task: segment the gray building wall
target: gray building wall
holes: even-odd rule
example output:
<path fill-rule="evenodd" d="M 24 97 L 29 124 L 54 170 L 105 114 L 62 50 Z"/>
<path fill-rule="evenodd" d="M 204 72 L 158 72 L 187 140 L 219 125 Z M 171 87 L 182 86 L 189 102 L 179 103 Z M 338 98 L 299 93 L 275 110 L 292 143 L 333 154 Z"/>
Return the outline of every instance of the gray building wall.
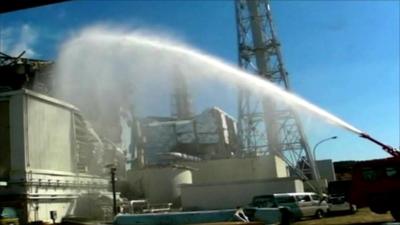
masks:
<path fill-rule="evenodd" d="M 336 179 L 336 177 L 333 162 L 331 159 L 327 159 L 323 160 L 317 160 L 316 163 L 318 169 L 320 174 L 321 179 L 326 179 L 328 182 L 337 180 Z"/>

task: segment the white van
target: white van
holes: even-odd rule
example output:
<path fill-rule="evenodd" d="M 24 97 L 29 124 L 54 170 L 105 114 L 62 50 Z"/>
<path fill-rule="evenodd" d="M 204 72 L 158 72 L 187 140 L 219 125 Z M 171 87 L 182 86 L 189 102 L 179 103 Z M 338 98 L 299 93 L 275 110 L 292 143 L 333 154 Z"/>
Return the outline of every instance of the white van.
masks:
<path fill-rule="evenodd" d="M 291 216 L 295 219 L 299 219 L 303 217 L 307 217 L 314 216 L 317 218 L 322 218 L 327 212 L 329 208 L 325 198 L 321 198 L 318 194 L 311 192 L 304 192 L 302 193 L 286 193 L 267 195 L 255 196 L 252 201 L 251 205 L 254 207 L 268 208 L 275 207 L 286 207 L 289 211 Z"/>

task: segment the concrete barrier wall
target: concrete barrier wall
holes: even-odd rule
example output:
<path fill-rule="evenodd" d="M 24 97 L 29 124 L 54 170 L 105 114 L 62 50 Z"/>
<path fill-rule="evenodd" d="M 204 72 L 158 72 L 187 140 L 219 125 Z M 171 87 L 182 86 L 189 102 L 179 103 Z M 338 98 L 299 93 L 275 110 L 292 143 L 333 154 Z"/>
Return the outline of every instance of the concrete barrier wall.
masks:
<path fill-rule="evenodd" d="M 128 172 L 128 180 L 130 184 L 132 189 L 137 193 L 144 194 L 145 198 L 151 203 L 174 203 L 175 207 L 180 205 L 181 188 L 181 184 L 192 184 L 192 175 L 190 170 L 178 168 L 168 167 L 155 167 L 153 168 L 147 168 Z"/>

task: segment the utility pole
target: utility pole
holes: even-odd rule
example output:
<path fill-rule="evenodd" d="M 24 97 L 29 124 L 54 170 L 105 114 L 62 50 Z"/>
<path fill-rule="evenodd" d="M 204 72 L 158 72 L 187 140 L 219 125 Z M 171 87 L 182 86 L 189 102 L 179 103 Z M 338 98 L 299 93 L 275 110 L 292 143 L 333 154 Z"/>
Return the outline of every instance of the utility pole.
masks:
<path fill-rule="evenodd" d="M 302 179 L 307 180 L 303 170 L 311 168 L 312 172 L 312 178 L 318 180 L 319 176 L 313 157 L 302 127 L 300 119 L 294 110 L 288 105 L 268 97 L 258 98 L 252 94 L 249 90 L 239 90 L 238 105 L 238 122 L 239 134 L 243 151 L 253 154 L 274 154 L 282 158 L 296 175 Z M 235 2 L 236 12 L 239 52 L 239 66 L 250 73 L 255 74 L 289 91 L 290 91 L 290 86 L 287 72 L 284 66 L 283 59 L 280 48 L 280 44 L 277 39 L 271 13 L 269 0 L 238 0 Z M 299 168 L 299 161 L 303 161 L 304 168 Z"/>
<path fill-rule="evenodd" d="M 116 216 L 118 214 L 116 198 L 116 187 L 115 182 L 116 168 L 113 164 L 110 168 L 111 180 L 112 189 L 113 199 L 113 215 Z"/>

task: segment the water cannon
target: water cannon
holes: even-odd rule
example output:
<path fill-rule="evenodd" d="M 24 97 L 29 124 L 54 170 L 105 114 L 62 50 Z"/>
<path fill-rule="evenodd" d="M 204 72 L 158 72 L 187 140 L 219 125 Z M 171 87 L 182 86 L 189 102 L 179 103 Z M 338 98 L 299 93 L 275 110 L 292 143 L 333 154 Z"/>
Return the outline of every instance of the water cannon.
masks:
<path fill-rule="evenodd" d="M 382 147 L 382 149 L 394 157 L 400 157 L 400 151 L 393 147 L 385 144 L 373 138 L 369 135 L 365 133 L 361 133 L 360 136 L 361 137 L 367 139 L 372 142 Z"/>

